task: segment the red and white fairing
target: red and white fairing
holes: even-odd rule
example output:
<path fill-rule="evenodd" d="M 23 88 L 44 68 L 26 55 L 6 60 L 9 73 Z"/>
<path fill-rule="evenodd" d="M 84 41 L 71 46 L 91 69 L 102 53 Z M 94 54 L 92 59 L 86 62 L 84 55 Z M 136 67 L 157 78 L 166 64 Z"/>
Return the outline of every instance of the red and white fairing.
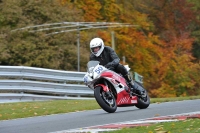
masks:
<path fill-rule="evenodd" d="M 126 92 L 125 87 L 128 88 L 128 85 L 127 87 L 125 79 L 118 74 L 114 72 L 110 71 L 106 71 L 101 73 L 101 77 L 103 77 L 110 81 L 113 85 L 115 88 L 117 93 L 117 97 L 116 101 L 118 106 L 123 105 L 132 104 L 136 104 L 137 102 L 137 97 L 135 96 L 130 97 L 130 95 Z M 107 86 L 101 84 L 102 87 L 106 89 Z"/>
<path fill-rule="evenodd" d="M 92 70 L 88 70 L 87 74 L 84 77 L 84 81 L 89 88 L 94 89 L 94 86 L 93 86 L 96 79 L 103 78 L 104 78 L 111 83 L 114 87 L 117 93 L 116 100 L 117 106 L 121 106 L 125 105 L 126 106 L 130 105 L 137 104 L 137 97 L 135 96 L 130 97 L 129 93 L 126 92 L 125 88 L 129 89 L 128 88 L 128 87 L 125 80 L 122 76 L 117 73 L 113 72 L 114 71 L 109 70 L 103 66 L 99 65 L 96 65 L 96 66 L 92 68 L 93 67 L 89 68 Z M 95 86 L 102 86 L 103 90 L 106 92 L 109 90 L 108 86 L 107 86 L 104 84 L 98 84 Z"/>

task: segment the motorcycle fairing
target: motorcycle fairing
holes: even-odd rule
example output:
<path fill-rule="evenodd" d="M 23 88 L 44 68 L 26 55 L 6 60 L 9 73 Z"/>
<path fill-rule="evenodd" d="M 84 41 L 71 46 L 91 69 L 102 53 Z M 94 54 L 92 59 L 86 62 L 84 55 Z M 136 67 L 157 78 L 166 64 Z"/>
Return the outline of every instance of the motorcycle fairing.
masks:
<path fill-rule="evenodd" d="M 109 91 L 109 89 L 106 85 L 102 84 L 98 84 L 95 86 L 101 86 L 105 92 Z"/>
<path fill-rule="evenodd" d="M 121 91 L 123 92 L 118 93 L 116 101 L 117 102 L 117 106 L 128 105 L 132 105 L 130 104 L 134 105 L 132 104 L 137 104 L 137 97 L 135 96 L 130 97 L 130 95 L 125 91 Z"/>
<path fill-rule="evenodd" d="M 130 95 L 125 91 L 124 87 L 127 87 L 125 79 L 119 75 L 114 73 L 115 72 L 107 71 L 106 72 L 102 72 L 101 75 L 103 77 L 107 79 L 108 81 L 110 78 L 111 83 L 113 83 L 113 86 L 114 84 L 117 92 L 117 96 L 116 103 L 117 101 L 117 106 L 120 106 L 130 104 L 130 105 L 133 104 L 137 104 L 137 97 L 135 96 L 130 97 Z M 108 87 L 102 84 L 100 84 L 103 88 L 104 91 L 108 91 L 106 90 L 109 89 Z M 118 86 L 121 85 L 121 87 Z M 119 87 L 116 87 L 117 86 Z"/>
<path fill-rule="evenodd" d="M 125 88 L 129 88 L 128 87 L 125 82 L 126 82 L 125 79 L 118 74 L 114 72 L 110 71 L 105 71 L 101 73 L 100 77 L 102 77 L 108 80 L 115 88 L 117 92 L 118 93 L 125 90 Z"/>
<path fill-rule="evenodd" d="M 114 72 L 110 71 L 106 71 L 102 72 L 100 76 L 102 77 L 106 77 L 110 78 L 115 79 L 116 82 L 121 83 L 124 85 L 126 85 L 126 83 L 125 79 L 118 74 Z"/>
<path fill-rule="evenodd" d="M 124 90 L 120 92 L 117 94 L 117 99 L 116 100 L 117 106 L 130 105 L 130 106 L 136 104 L 137 104 L 137 97 L 135 96 L 130 97 L 130 95 Z M 101 86 L 106 93 L 107 91 L 108 93 L 109 89 L 106 85 L 102 84 L 99 84 L 95 86 Z"/>

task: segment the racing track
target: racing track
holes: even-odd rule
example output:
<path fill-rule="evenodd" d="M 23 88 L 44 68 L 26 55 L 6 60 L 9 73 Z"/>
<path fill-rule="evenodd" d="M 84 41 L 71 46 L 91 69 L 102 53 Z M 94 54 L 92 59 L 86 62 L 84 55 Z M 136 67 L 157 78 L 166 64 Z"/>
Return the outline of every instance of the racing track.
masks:
<path fill-rule="evenodd" d="M 157 104 L 151 104 L 148 109 L 140 110 L 133 106 L 134 107 L 122 107 L 118 108 L 116 112 L 111 114 L 107 113 L 101 109 L 100 110 L 96 110 L 79 112 L 63 114 L 46 116 L 28 118 L 11 120 L 4 121 L 0 121 L 0 133 L 45 133 L 65 130 L 91 126 L 108 124 L 110 123 L 114 123 L 126 121 L 136 120 L 155 117 L 156 116 L 163 116 L 177 114 L 185 113 L 194 112 L 200 111 L 200 99 L 196 100 L 192 100 L 173 102 L 169 102 Z"/>

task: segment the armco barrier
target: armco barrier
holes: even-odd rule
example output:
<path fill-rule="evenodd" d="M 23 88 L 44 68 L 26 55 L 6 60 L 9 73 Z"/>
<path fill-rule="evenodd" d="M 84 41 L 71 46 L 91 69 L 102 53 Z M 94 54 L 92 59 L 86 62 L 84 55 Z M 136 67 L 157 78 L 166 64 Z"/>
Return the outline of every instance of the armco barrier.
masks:
<path fill-rule="evenodd" d="M 85 74 L 85 72 L 81 72 L 65 71 L 49 69 L 39 68 L 34 67 L 16 66 L 0 66 L 0 101 L 6 100 L 7 101 L 15 99 L 21 99 L 21 101 L 24 99 L 28 99 L 28 98 L 33 100 L 42 99 L 93 99 L 93 91 L 83 84 L 83 77 Z"/>

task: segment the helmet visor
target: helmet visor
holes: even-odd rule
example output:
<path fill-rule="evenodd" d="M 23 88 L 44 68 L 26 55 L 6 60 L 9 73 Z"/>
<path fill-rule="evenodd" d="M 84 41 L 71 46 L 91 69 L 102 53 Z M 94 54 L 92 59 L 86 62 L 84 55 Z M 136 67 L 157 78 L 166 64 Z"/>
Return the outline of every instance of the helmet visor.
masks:
<path fill-rule="evenodd" d="M 96 47 L 91 48 L 92 52 L 96 54 L 100 49 L 102 47 L 100 46 Z"/>

